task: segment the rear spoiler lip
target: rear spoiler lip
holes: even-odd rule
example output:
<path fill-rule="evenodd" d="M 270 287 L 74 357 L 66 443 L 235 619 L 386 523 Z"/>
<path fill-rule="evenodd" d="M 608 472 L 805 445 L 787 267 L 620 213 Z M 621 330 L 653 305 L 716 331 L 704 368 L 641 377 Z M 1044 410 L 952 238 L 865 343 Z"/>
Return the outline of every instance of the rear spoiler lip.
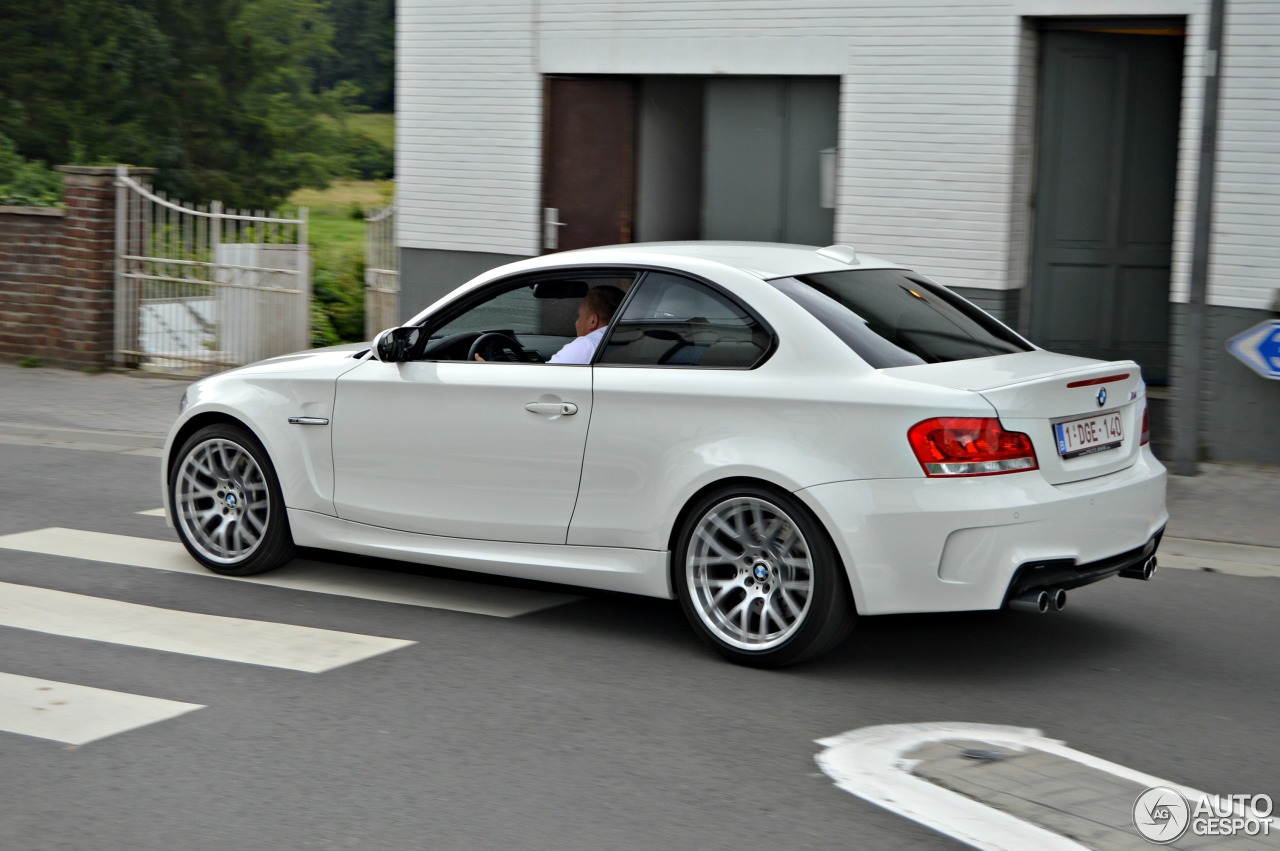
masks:
<path fill-rule="evenodd" d="M 927 370 L 932 366 L 942 366 L 942 364 L 929 364 L 883 368 L 877 371 L 886 376 L 969 392 L 982 393 L 1057 380 L 1070 383 L 1077 379 L 1087 380 L 1108 377 L 1113 381 L 1136 379 L 1141 395 L 1145 395 L 1145 386 L 1139 365 L 1134 360 L 1100 361 L 1065 366 L 994 383 L 990 380 L 979 382 L 963 382 L 929 381 Z M 994 357 L 1020 357 L 1019 353 Z M 959 364 L 965 361 L 950 362 Z M 1123 377 L 1116 377 L 1123 373 Z"/>

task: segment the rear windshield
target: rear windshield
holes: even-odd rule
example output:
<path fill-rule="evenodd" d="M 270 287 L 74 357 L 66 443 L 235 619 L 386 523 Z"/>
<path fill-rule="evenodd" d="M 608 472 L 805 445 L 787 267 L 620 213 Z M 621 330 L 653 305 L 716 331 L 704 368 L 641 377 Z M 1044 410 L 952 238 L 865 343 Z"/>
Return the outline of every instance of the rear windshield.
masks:
<path fill-rule="evenodd" d="M 776 279 L 769 282 L 806 309 L 875 369 L 969 359 L 1027 351 L 1032 348 L 1002 323 L 937 284 L 906 270 L 877 269 L 844 271 Z"/>

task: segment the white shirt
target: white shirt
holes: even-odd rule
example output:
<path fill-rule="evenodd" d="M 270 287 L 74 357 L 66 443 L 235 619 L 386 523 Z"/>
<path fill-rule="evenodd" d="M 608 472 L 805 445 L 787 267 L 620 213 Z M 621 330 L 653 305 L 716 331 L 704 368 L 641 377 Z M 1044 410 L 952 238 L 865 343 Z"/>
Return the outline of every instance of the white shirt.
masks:
<path fill-rule="evenodd" d="M 548 363 L 573 364 L 589 364 L 607 328 L 602 327 L 594 330 L 585 335 L 577 337 L 566 344 L 549 359 Z"/>

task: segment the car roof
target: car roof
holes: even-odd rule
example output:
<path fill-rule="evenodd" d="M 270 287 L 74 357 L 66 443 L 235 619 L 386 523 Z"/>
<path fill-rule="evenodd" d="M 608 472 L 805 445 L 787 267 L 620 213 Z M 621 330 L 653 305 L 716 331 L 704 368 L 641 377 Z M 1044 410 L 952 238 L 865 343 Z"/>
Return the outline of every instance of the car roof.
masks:
<path fill-rule="evenodd" d="M 576 266 L 624 264 L 628 265 L 679 266 L 680 259 L 693 258 L 719 263 L 745 271 L 764 279 L 856 269 L 881 268 L 905 268 L 901 265 L 859 253 L 846 244 L 823 247 L 777 243 L 716 241 L 638 243 L 578 249 L 539 257 L 526 262 L 526 269 L 559 266 L 569 263 Z"/>

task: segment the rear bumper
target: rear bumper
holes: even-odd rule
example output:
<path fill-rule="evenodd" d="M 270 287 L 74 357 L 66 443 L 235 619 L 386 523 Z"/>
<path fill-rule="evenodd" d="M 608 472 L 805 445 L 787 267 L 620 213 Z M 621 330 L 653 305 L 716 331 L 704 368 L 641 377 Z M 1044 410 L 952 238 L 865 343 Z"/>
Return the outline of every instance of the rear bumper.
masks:
<path fill-rule="evenodd" d="M 1006 600 L 1025 592 L 1058 588 L 1068 590 L 1090 584 L 1116 575 L 1123 571 L 1141 567 L 1148 559 L 1155 555 L 1164 532 L 1163 526 L 1155 535 L 1142 546 L 1118 555 L 1092 562 L 1080 564 L 1072 560 L 1036 561 L 1022 565 L 1016 570 L 1006 595 Z"/>
<path fill-rule="evenodd" d="M 860 615 L 1000 609 L 1016 582 L 1033 581 L 1027 588 L 1050 587 L 1041 577 L 1061 579 L 1052 587 L 1074 588 L 1119 572 L 1136 553 L 1155 546 L 1168 520 L 1165 502 L 1166 471 L 1145 447 L 1136 463 L 1124 470 L 1079 482 L 1052 486 L 1037 472 L 947 480 L 919 478 L 828 483 L 797 492 L 830 531 L 843 560 Z M 1049 566 L 1054 573 L 1028 571 L 1038 565 Z"/>

